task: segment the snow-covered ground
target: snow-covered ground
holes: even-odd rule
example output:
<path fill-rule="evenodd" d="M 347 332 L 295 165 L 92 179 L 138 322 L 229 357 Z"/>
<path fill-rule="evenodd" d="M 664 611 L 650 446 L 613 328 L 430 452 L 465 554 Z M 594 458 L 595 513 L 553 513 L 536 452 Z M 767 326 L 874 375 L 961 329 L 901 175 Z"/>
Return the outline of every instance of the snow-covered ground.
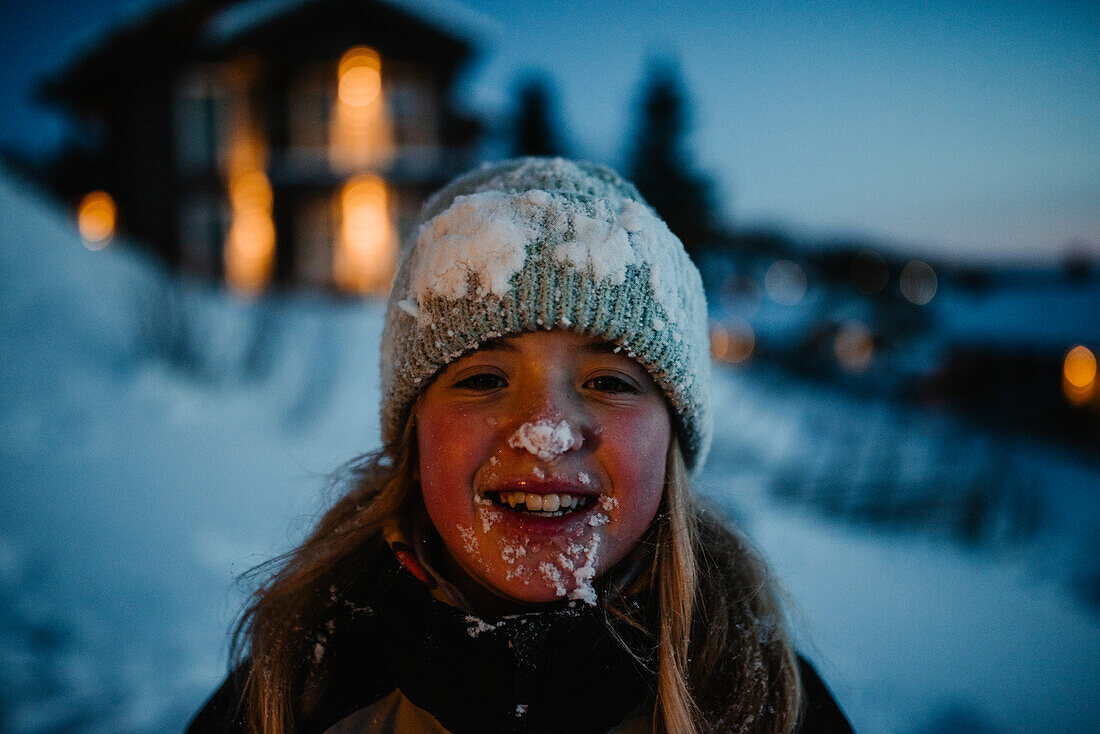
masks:
<path fill-rule="evenodd" d="M 0 732 L 149 732 L 178 730 L 224 674 L 227 631 L 246 591 L 233 581 L 238 574 L 290 546 L 307 529 L 324 501 L 328 474 L 342 463 L 377 443 L 377 366 L 381 311 L 379 303 L 335 303 L 304 297 L 242 303 L 219 292 L 167 280 L 152 263 L 120 247 L 88 253 L 64 215 L 0 174 L 0 577 Z M 721 406 L 716 447 L 700 486 L 744 524 L 769 557 L 792 599 L 801 640 L 861 732 L 1100 732 L 1100 610 L 1081 589 L 1097 583 L 1100 466 L 1053 449 L 974 434 L 943 416 L 924 416 L 897 406 L 854 399 L 774 374 L 720 371 L 715 390 Z"/>

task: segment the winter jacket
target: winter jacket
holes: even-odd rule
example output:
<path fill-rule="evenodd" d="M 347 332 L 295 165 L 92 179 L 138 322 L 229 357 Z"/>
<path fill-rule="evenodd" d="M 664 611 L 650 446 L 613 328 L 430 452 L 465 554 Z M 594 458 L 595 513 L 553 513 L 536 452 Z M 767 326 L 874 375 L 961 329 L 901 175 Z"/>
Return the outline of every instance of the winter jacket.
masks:
<path fill-rule="evenodd" d="M 315 637 L 311 655 L 330 671 L 318 707 L 298 722 L 298 732 L 324 734 L 399 734 L 420 733 L 481 734 L 500 732 L 535 734 L 639 734 L 648 731 L 649 707 L 654 687 L 653 674 L 609 634 L 600 608 L 578 603 L 552 610 L 485 621 L 433 597 L 422 583 L 386 550 L 378 553 L 353 588 L 334 594 L 330 618 Z M 192 721 L 188 734 L 247 732 L 240 691 L 247 674 L 247 663 L 229 677 Z M 803 684 L 808 704 L 800 734 L 851 731 L 846 720 L 811 666 L 800 660 Z M 615 630 L 644 661 L 649 654 L 641 633 L 621 624 Z"/>

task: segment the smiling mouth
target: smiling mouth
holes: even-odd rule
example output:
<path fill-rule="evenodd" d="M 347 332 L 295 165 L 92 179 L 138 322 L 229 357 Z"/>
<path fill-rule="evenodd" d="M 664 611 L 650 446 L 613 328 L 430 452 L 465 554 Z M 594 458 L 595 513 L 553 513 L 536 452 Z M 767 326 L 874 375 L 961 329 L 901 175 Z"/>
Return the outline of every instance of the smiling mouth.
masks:
<path fill-rule="evenodd" d="M 532 517 L 549 518 L 559 517 L 586 509 L 595 503 L 595 497 L 588 495 L 562 493 L 534 494 L 516 490 L 490 493 L 485 495 L 494 503 L 512 511 Z"/>

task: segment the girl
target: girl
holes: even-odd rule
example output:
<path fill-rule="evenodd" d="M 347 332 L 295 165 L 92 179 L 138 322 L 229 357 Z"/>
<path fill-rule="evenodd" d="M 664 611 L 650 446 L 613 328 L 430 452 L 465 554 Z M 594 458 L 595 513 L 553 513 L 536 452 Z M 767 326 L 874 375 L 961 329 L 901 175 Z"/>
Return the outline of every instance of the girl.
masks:
<path fill-rule="evenodd" d="M 742 538 L 696 504 L 687 477 L 703 463 L 709 440 L 707 313 L 700 277 L 680 243 L 631 185 L 607 168 L 557 159 L 524 159 L 487 167 L 459 178 L 430 199 L 408 244 L 389 301 L 381 349 L 383 449 L 355 465 L 349 490 L 299 548 L 281 560 L 271 580 L 257 591 L 237 630 L 235 671 L 192 723 L 191 731 L 375 733 L 380 732 L 537 732 L 554 733 L 848 731 L 847 723 L 812 670 L 792 651 L 766 569 Z"/>

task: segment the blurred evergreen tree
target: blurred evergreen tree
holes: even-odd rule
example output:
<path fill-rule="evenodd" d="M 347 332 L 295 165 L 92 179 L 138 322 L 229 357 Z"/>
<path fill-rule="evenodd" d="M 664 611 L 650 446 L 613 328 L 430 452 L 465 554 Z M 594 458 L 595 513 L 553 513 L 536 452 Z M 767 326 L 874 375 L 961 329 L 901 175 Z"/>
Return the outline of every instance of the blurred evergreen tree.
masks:
<path fill-rule="evenodd" d="M 627 173 L 648 201 L 665 220 L 672 231 L 682 239 L 689 253 L 696 253 L 715 245 L 718 238 L 718 219 L 713 182 L 694 169 L 686 141 L 690 124 L 687 92 L 677 65 L 667 60 L 649 62 L 643 83 L 633 140 L 628 150 Z"/>
<path fill-rule="evenodd" d="M 566 147 L 563 142 L 562 125 L 553 110 L 556 96 L 548 79 L 541 75 L 531 74 L 519 83 L 518 107 L 515 119 L 515 131 L 512 148 L 513 156 L 562 156 L 567 155 Z"/>

